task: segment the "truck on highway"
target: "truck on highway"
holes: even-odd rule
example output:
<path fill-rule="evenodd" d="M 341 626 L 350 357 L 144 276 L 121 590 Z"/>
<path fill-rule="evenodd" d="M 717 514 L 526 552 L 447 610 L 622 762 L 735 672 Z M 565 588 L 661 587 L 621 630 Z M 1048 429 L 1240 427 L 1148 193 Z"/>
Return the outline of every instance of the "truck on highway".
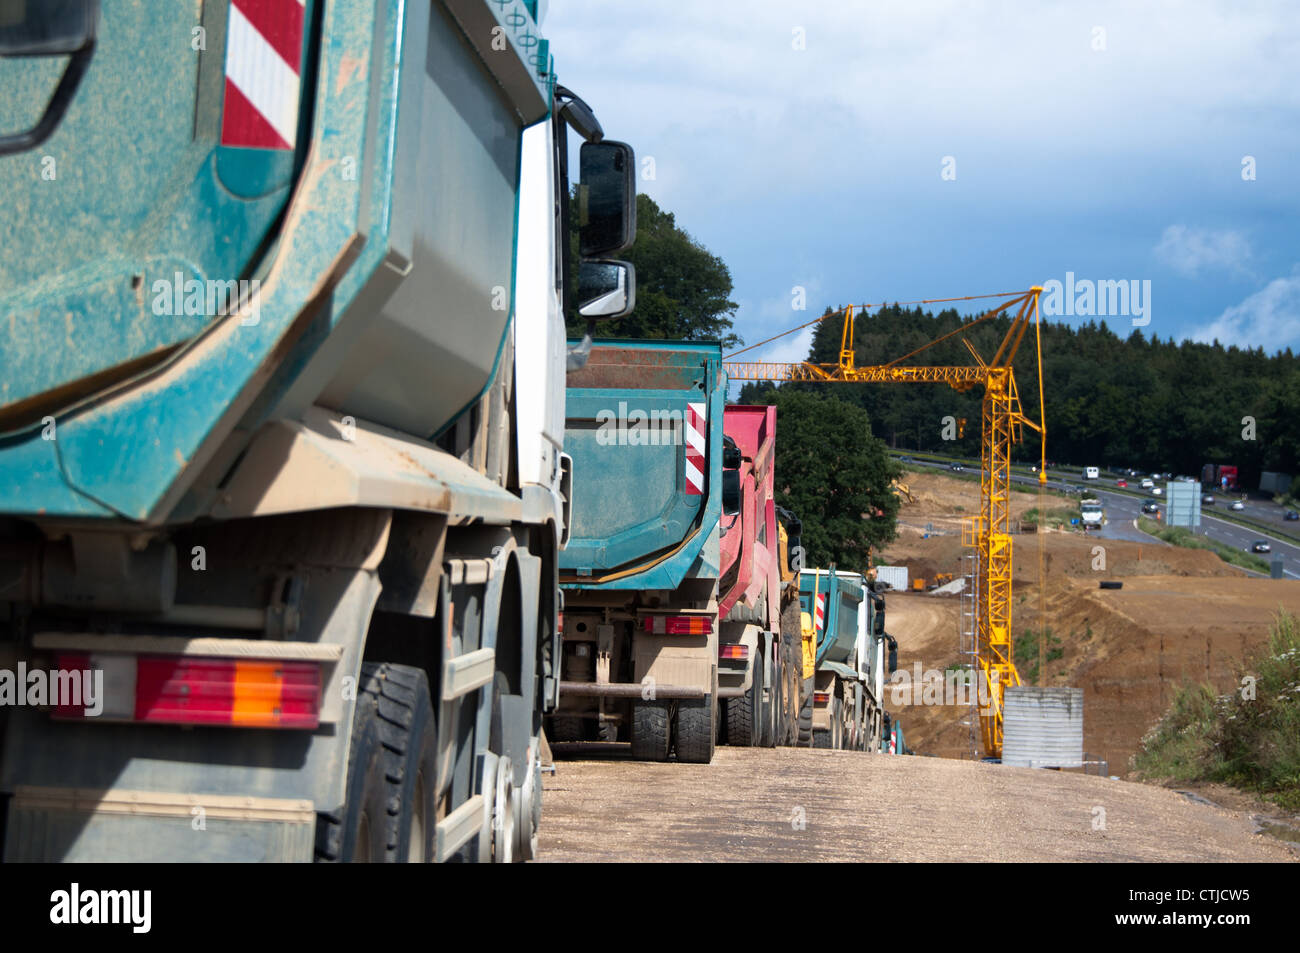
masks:
<path fill-rule="evenodd" d="M 607 140 L 588 107 L 559 85 L 533 0 L 443 0 L 403 5 L 367 0 L 213 0 L 161 15 L 156 4 L 7 4 L 0 55 L 68 57 L 63 62 L 13 61 L 0 114 L 0 201 L 4 206 L 0 339 L 0 667 L 56 672 L 59 692 L 0 712 L 4 860 L 510 860 L 532 855 L 539 821 L 541 721 L 559 693 L 558 558 L 567 532 L 571 468 L 563 449 L 569 127 L 582 137 L 579 308 L 588 317 L 619 317 L 632 303 L 632 268 L 607 257 L 631 242 L 635 223 L 631 149 Z"/>
<path fill-rule="evenodd" d="M 550 741 L 628 740 L 635 759 L 664 761 L 674 749 L 679 762 L 711 762 L 720 720 L 720 647 L 725 641 L 739 657 L 743 652 L 745 628 L 729 625 L 720 607 L 728 593 L 718 588 L 723 572 L 723 528 L 739 526 L 742 513 L 740 467 L 744 458 L 734 443 L 724 448 L 725 377 L 719 344 L 663 341 L 596 341 L 583 368 L 569 373 L 564 441 L 574 467 L 570 537 L 560 557 L 560 580 L 564 595 L 560 704 L 546 729 Z"/>
<path fill-rule="evenodd" d="M 1080 522 L 1085 529 L 1094 528 L 1101 528 L 1104 524 L 1105 518 L 1103 505 L 1098 498 L 1087 497 L 1080 500 Z"/>
<path fill-rule="evenodd" d="M 1200 481 L 1204 487 L 1213 487 L 1220 490 L 1237 491 L 1239 487 L 1239 471 L 1237 466 L 1207 463 L 1202 466 Z"/>
<path fill-rule="evenodd" d="M 1095 466 L 1087 466 L 1083 468 L 1082 478 L 1086 480 L 1095 480 L 1099 478 L 1099 468 Z"/>
<path fill-rule="evenodd" d="M 896 649 L 887 655 L 886 646 L 891 641 L 885 633 L 884 596 L 871 588 L 860 574 L 837 571 L 833 565 L 828 570 L 808 569 L 801 572 L 800 594 L 809 638 L 805 639 L 804 671 L 807 685 L 802 699 L 798 744 L 827 748 L 880 752 L 884 733 L 884 687 L 890 659 L 896 660 Z"/>

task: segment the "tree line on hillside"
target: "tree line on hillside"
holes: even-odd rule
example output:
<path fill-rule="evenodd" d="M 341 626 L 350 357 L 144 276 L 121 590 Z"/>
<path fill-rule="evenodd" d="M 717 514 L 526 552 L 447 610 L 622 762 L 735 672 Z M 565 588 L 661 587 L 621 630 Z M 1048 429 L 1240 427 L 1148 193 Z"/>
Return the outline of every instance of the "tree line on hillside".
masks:
<path fill-rule="evenodd" d="M 1102 321 L 1071 327 L 1063 323 L 1043 322 L 1042 340 L 1048 459 L 1064 463 L 1120 467 L 1198 475 L 1204 462 L 1239 465 L 1243 486 L 1256 486 L 1262 470 L 1296 474 L 1300 451 L 1300 363 L 1289 349 L 1270 356 L 1262 350 L 1148 337 L 1139 328 L 1122 338 Z M 868 411 L 873 433 L 893 448 L 979 456 L 982 389 L 958 392 L 942 384 L 832 384 L 783 385 L 831 393 Z M 886 363 L 950 332 L 966 320 L 953 308 L 934 313 L 892 304 L 855 320 L 854 358 L 859 365 Z M 1032 420 L 1039 419 L 1036 356 L 1032 334 L 1027 334 L 1013 364 L 1023 409 Z M 808 361 L 835 364 L 841 344 L 842 320 L 834 315 L 816 325 Z M 1012 320 L 1000 316 L 977 325 L 965 335 L 987 361 L 994 355 Z M 921 353 L 910 363 L 930 365 L 971 365 L 972 358 L 958 335 Z M 1028 432 L 1015 457 L 1026 462 L 1038 459 L 1037 434 Z M 963 437 L 945 440 L 943 417 L 966 419 Z M 758 383 L 744 388 L 742 400 L 759 402 L 774 388 Z"/>

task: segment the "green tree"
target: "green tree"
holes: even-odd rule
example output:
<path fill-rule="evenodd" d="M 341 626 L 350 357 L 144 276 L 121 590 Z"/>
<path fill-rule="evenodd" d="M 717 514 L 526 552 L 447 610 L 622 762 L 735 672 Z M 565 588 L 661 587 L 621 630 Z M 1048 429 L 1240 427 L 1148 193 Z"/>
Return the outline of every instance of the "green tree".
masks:
<path fill-rule="evenodd" d="M 890 485 L 902 470 L 888 455 L 885 443 L 871 436 L 871 420 L 863 409 L 836 397 L 786 387 L 749 389 L 749 403 L 769 403 L 777 405 L 776 494 L 778 504 L 794 512 L 802 520 L 806 564 L 813 567 L 835 562 L 840 569 L 865 571 L 869 549 L 878 549 L 895 538 L 899 502 Z"/>
<path fill-rule="evenodd" d="M 632 314 L 617 320 L 596 323 L 597 336 L 624 338 L 685 340 L 720 340 L 726 349 L 742 343 L 732 329 L 737 304 L 729 299 L 734 287 L 728 266 L 676 224 L 675 215 L 660 208 L 648 195 L 637 195 L 637 236 L 633 246 L 619 256 L 636 267 L 636 305 Z M 579 338 L 586 330 L 587 320 L 578 316 L 572 298 L 565 321 L 569 335 Z M 571 272 L 577 274 L 577 220 L 572 217 Z M 570 202 L 571 216 L 576 216 L 577 201 Z"/>

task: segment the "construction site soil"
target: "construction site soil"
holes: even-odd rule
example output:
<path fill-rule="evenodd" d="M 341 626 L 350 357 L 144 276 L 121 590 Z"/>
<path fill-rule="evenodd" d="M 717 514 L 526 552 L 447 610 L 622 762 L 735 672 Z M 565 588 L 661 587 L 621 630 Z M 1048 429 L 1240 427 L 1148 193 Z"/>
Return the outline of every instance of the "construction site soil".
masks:
<path fill-rule="evenodd" d="M 1181 684 L 1207 681 L 1223 694 L 1237 686 L 1247 658 L 1267 644 L 1270 623 L 1280 608 L 1300 614 L 1300 580 L 1273 580 L 1250 576 L 1207 551 L 1091 537 L 1066 529 L 1014 536 L 1012 630 L 1023 656 L 1017 662 L 1033 684 L 1082 687 L 1084 694 L 1084 744 L 1087 755 L 1112 775 L 1126 775 L 1144 734 L 1160 719 Z M 915 502 L 903 502 L 898 540 L 884 549 L 882 563 L 908 566 L 912 575 L 931 580 L 939 572 L 962 574 L 961 521 L 979 510 L 979 483 L 929 473 L 909 475 L 908 485 Z M 888 597 L 887 627 L 899 641 L 899 668 L 943 671 L 962 664 L 959 645 L 960 597 L 898 592 Z M 918 752 L 949 758 L 969 758 L 978 753 L 978 729 L 972 734 L 968 707 L 894 703 L 887 691 L 886 703 L 902 723 L 908 745 Z M 1010 499 L 1013 527 L 1029 508 L 1078 505 L 1058 496 L 1013 492 Z M 1043 679 L 1037 680 L 1038 632 L 1048 629 Z M 1099 589 L 1102 580 L 1122 581 L 1122 589 Z"/>

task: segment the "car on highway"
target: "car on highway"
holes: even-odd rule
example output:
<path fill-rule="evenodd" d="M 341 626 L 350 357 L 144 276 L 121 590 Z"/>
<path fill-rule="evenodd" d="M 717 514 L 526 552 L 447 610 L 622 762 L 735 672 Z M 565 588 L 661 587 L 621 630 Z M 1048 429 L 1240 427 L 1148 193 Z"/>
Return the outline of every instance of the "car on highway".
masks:
<path fill-rule="evenodd" d="M 1255 540 L 1251 547 L 1251 552 L 1256 553 L 1270 553 L 1271 549 L 1270 544 L 1264 540 Z"/>
<path fill-rule="evenodd" d="M 1213 496 L 1209 494 L 1202 495 L 1201 501 L 1202 505 L 1209 506 L 1214 505 L 1215 501 Z"/>
<path fill-rule="evenodd" d="M 1163 489 L 1158 486 L 1152 486 L 1151 491 L 1152 495 L 1157 496 L 1163 495 Z"/>
<path fill-rule="evenodd" d="M 1153 501 L 1145 501 L 1141 507 L 1142 512 L 1151 514 L 1155 513 L 1159 513 L 1159 505 Z"/>
<path fill-rule="evenodd" d="M 1300 520 L 1300 512 L 1293 510 L 1287 510 L 1285 513 L 1283 519 L 1289 521 Z"/>
<path fill-rule="evenodd" d="M 1245 511 L 1245 506 L 1244 502 L 1240 500 L 1237 500 L 1232 502 L 1230 506 L 1230 510 L 1235 511 Z"/>
<path fill-rule="evenodd" d="M 1127 488 L 1128 484 L 1126 480 L 1121 478 L 1116 481 L 1116 487 Z"/>
<path fill-rule="evenodd" d="M 1143 489 L 1150 489 L 1154 488 L 1154 481 L 1149 478 L 1145 478 L 1141 481 L 1140 486 Z"/>
<path fill-rule="evenodd" d="M 965 469 L 963 465 L 959 463 L 954 463 L 949 466 L 950 471 L 957 472 L 961 472 Z"/>

